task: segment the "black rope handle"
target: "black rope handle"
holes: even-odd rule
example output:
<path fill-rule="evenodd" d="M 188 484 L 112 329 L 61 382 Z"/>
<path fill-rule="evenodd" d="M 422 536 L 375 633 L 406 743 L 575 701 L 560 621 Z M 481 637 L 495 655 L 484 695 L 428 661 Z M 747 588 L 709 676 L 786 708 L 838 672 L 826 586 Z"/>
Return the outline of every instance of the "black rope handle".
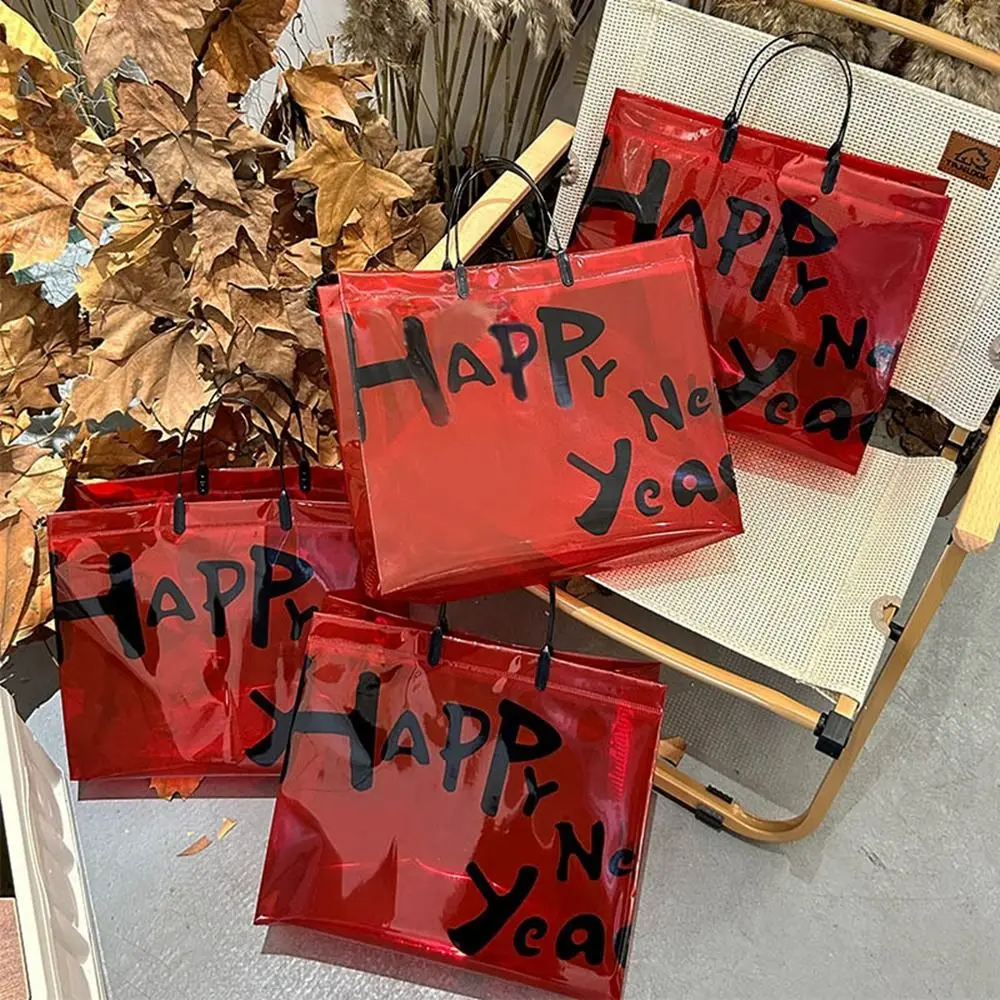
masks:
<path fill-rule="evenodd" d="M 283 436 L 276 433 L 273 423 L 265 412 L 246 397 L 234 396 L 223 396 L 217 402 L 238 402 L 253 409 L 263 421 L 276 445 L 280 486 L 279 495 L 279 519 L 282 530 L 289 531 L 292 526 L 292 512 L 290 498 L 287 491 L 284 468 Z M 182 534 L 186 529 L 186 504 L 183 493 L 184 453 L 188 438 L 195 422 L 200 417 L 205 418 L 205 414 L 217 403 L 213 401 L 195 411 L 189 419 L 182 434 L 179 452 L 179 463 L 177 487 L 173 508 L 173 529 L 176 534 Z M 204 434 L 200 441 L 201 448 L 196 478 L 200 486 L 203 476 L 207 484 L 207 467 L 204 450 Z"/>
<path fill-rule="evenodd" d="M 544 691 L 548 684 L 553 650 L 554 630 L 557 606 L 555 584 L 548 583 L 549 604 L 547 629 L 545 641 L 539 652 L 535 673 L 534 683 L 537 690 Z M 447 616 L 447 602 L 442 602 L 439 606 L 437 623 L 430 637 L 427 660 L 429 666 L 434 667 L 438 666 L 442 657 L 444 637 L 450 633 L 450 627 Z"/>
<path fill-rule="evenodd" d="M 849 61 L 835 42 L 823 35 L 812 32 L 799 31 L 787 33 L 773 40 L 761 49 L 750 62 L 738 87 L 732 108 L 723 123 L 725 133 L 720 153 L 720 161 L 726 163 L 731 160 L 737 144 L 740 122 L 751 92 L 766 67 L 775 59 L 794 49 L 809 48 L 828 54 L 836 60 L 844 76 L 846 87 L 846 106 L 837 138 L 827 151 L 827 165 L 821 186 L 822 194 L 830 195 L 835 189 L 841 166 L 841 154 L 853 107 L 854 87 L 853 74 Z M 770 51 L 782 43 L 788 43 L 776 51 Z M 764 61 L 758 67 L 758 61 L 765 56 Z"/>
<path fill-rule="evenodd" d="M 298 444 L 299 448 L 298 474 L 299 488 L 304 494 L 311 490 L 312 479 L 311 468 L 308 461 L 301 407 L 290 387 L 281 379 L 268 373 L 262 373 L 251 369 L 244 372 L 233 373 L 216 386 L 216 392 L 206 405 L 211 408 L 224 395 L 223 390 L 236 381 L 246 378 L 251 378 L 261 383 L 271 385 L 279 390 L 289 406 L 289 416 L 282 429 L 283 436 L 290 431 L 290 425 L 293 415 L 297 422 L 299 434 Z M 198 483 L 199 493 L 203 495 L 208 493 L 207 467 L 204 482 L 199 478 Z M 205 435 L 207 418 L 203 416 L 201 434 Z M 290 440 L 295 440 L 289 435 Z"/>
<path fill-rule="evenodd" d="M 453 231 L 455 244 L 455 271 L 459 297 L 467 299 L 469 291 L 466 265 L 462 258 L 459 242 L 458 214 L 466 194 L 470 189 L 472 181 L 486 171 L 498 169 L 513 173 L 526 183 L 539 205 L 542 213 L 544 236 L 543 245 L 547 248 L 551 239 L 555 243 L 557 261 L 562 284 L 567 287 L 573 286 L 573 277 L 569 257 L 555 226 L 542 192 L 534 178 L 522 167 L 514 161 L 504 157 L 488 157 L 483 159 L 463 176 L 455 191 L 449 213 L 442 270 L 452 270 L 450 242 Z"/>

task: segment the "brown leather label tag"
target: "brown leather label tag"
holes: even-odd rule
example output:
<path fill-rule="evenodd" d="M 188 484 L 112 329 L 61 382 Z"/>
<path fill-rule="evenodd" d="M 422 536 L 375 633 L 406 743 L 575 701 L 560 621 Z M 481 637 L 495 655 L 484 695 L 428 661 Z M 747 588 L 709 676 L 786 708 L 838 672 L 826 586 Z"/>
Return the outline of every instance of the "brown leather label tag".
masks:
<path fill-rule="evenodd" d="M 967 181 L 987 190 L 992 189 L 1000 171 L 1000 147 L 973 138 L 954 130 L 944 152 L 939 168 L 943 173 Z"/>

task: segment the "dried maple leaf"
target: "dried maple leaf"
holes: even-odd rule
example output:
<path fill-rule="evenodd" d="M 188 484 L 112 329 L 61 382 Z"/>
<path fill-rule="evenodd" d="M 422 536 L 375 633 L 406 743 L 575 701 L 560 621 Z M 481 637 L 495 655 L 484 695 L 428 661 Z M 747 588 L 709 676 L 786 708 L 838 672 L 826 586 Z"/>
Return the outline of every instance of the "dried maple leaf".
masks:
<path fill-rule="evenodd" d="M 16 98 L 20 91 L 20 74 L 22 69 L 28 62 L 28 57 L 18 50 L 0 43 L 0 122 L 13 123 L 18 120 L 18 103 Z"/>
<path fill-rule="evenodd" d="M 54 261 L 64 251 L 75 204 L 81 194 L 100 180 L 110 157 L 106 149 L 79 142 L 73 143 L 69 164 L 58 164 L 29 139 L 0 139 L 0 252 L 13 254 L 13 269 L 18 270 L 37 263 Z"/>
<path fill-rule="evenodd" d="M 376 167 L 362 159 L 349 145 L 343 132 L 322 121 L 315 122 L 313 145 L 276 176 L 302 180 L 317 187 L 316 217 L 319 240 L 327 246 L 338 243 L 342 226 L 358 205 L 376 198 L 388 205 L 398 200 L 413 197 L 412 188 L 397 175 Z"/>
<path fill-rule="evenodd" d="M 301 288 L 309 285 L 323 273 L 322 246 L 316 239 L 306 239 L 284 248 L 278 253 L 275 263 L 275 273 L 276 283 L 283 288 Z"/>
<path fill-rule="evenodd" d="M 223 254 L 235 248 L 240 231 L 245 233 L 253 246 L 262 254 L 267 254 L 276 194 L 273 189 L 264 187 L 242 189 L 242 204 L 238 207 L 196 199 L 192 221 L 192 228 L 196 241 L 196 254 L 205 256 L 212 265 Z"/>
<path fill-rule="evenodd" d="M 70 413 L 75 420 L 92 419 L 99 420 L 114 412 L 128 413 L 145 426 L 158 426 L 168 431 L 181 431 L 193 412 L 208 402 L 213 388 L 201 377 L 197 343 L 191 326 L 182 326 L 162 333 L 148 332 L 131 340 L 127 354 L 122 347 L 112 355 L 102 353 L 103 345 L 92 354 L 89 377 L 76 379 L 70 397 Z"/>
<path fill-rule="evenodd" d="M 192 89 L 192 72 L 195 55 L 188 32 L 203 26 L 205 13 L 215 7 L 215 0 L 156 0 L 155 4 L 141 0 L 94 0 L 76 21 L 75 28 L 81 43 L 82 64 L 88 85 L 94 92 L 104 79 L 115 72 L 124 57 L 131 57 L 140 65 L 149 80 L 163 83 L 186 99 Z"/>
<path fill-rule="evenodd" d="M 409 150 L 396 152 L 385 165 L 386 170 L 396 173 L 406 181 L 413 190 L 415 199 L 425 201 L 433 196 L 436 186 L 436 180 L 433 163 L 434 150 L 431 146 Z"/>
<path fill-rule="evenodd" d="M 394 237 L 389 212 L 383 202 L 377 199 L 369 199 L 352 214 L 357 221 L 349 220 L 342 229 L 340 241 L 333 252 L 337 271 L 364 271 L 369 263 L 393 244 Z"/>
<path fill-rule="evenodd" d="M 4 597 L 0 605 L 0 658 L 4 655 L 12 642 L 28 600 L 36 561 L 36 545 L 34 528 L 30 518 L 19 512 L 0 514 L 0 583 Z"/>
<path fill-rule="evenodd" d="M 298 69 L 288 69 L 282 75 L 292 98 L 309 119 L 328 118 L 360 128 L 360 124 L 356 113 L 358 84 L 369 90 L 374 85 L 373 66 L 363 63 L 334 64 L 323 63 L 319 64 L 308 64 Z"/>
<path fill-rule="evenodd" d="M 139 263 L 119 271 L 91 290 L 81 293 L 81 302 L 90 314 L 91 335 L 103 342 L 98 349 L 101 357 L 119 360 L 128 355 L 137 339 L 145 341 L 157 320 L 185 321 L 191 306 L 191 298 L 183 271 L 178 264 L 151 257 Z"/>
<path fill-rule="evenodd" d="M 0 511 L 24 513 L 31 523 L 39 522 L 43 517 L 57 509 L 61 505 L 66 471 L 58 456 L 36 445 L 16 445 L 0 451 Z"/>
<path fill-rule="evenodd" d="M 447 223 L 440 204 L 424 205 L 416 214 L 403 217 L 393 216 L 394 241 L 393 246 L 393 256 L 395 265 L 400 269 L 411 270 L 429 253 L 445 234 Z"/>
<path fill-rule="evenodd" d="M 150 204 L 150 197 L 134 178 L 127 173 L 122 160 L 113 160 L 106 168 L 102 180 L 83 194 L 78 201 L 73 221 L 95 245 L 99 245 L 104 233 L 105 224 L 109 218 L 120 219 L 119 209 L 124 208 L 135 210 L 147 208 Z"/>
<path fill-rule="evenodd" d="M 29 595 L 12 641 L 13 646 L 29 638 L 40 628 L 51 620 L 53 609 L 53 605 L 49 569 L 49 559 L 46 530 L 41 527 L 36 527 L 36 552 L 34 569 L 29 588 Z"/>
<path fill-rule="evenodd" d="M 398 142 L 393 132 L 389 121 L 383 116 L 379 115 L 363 125 L 358 141 L 358 151 L 362 157 L 380 167 L 385 167 L 398 150 Z"/>
<path fill-rule="evenodd" d="M 190 290 L 203 307 L 215 309 L 231 323 L 233 315 L 229 292 L 231 286 L 247 289 L 266 289 L 271 286 L 272 261 L 255 250 L 248 236 L 241 234 L 237 236 L 236 248 L 227 251 L 213 261 L 205 255 L 196 257 L 190 279 Z"/>
<path fill-rule="evenodd" d="M 324 347 L 321 328 L 318 314 L 309 309 L 310 287 L 306 287 L 299 289 L 282 289 L 281 295 L 288 324 L 301 350 L 310 350 L 323 351 Z"/>
<path fill-rule="evenodd" d="M 217 70 L 224 78 L 233 92 L 245 92 L 251 82 L 274 65 L 273 50 L 278 39 L 299 7 L 299 0 L 239 0 L 224 13 L 211 33 L 204 58 L 205 68 Z"/>

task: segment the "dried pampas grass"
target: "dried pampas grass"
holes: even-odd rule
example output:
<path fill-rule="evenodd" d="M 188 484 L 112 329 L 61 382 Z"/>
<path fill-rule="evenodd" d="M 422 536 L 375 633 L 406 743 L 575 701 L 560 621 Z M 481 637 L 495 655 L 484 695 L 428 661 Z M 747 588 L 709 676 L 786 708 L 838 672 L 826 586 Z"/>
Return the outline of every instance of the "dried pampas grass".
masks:
<path fill-rule="evenodd" d="M 1000 113 L 1000 76 L 924 46 L 915 46 L 911 57 L 903 69 L 902 75 L 907 79 Z M 984 47 L 1000 51 L 1000 0 L 942 0 L 931 18 L 932 26 L 953 35 Z"/>
<path fill-rule="evenodd" d="M 867 64 L 871 61 L 870 28 L 843 17 L 807 7 L 793 0 L 715 0 L 711 13 L 731 21 L 777 36 L 792 31 L 811 31 L 825 36 L 837 44 L 850 61 Z M 862 0 L 868 4 L 872 0 Z"/>

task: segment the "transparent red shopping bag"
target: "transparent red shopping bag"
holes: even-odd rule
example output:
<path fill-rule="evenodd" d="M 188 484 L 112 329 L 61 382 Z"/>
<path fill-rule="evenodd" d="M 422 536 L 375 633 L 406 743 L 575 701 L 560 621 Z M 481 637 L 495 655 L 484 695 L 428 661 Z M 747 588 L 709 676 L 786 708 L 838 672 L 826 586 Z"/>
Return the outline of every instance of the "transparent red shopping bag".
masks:
<path fill-rule="evenodd" d="M 331 592 L 354 593 L 358 587 L 358 558 L 340 473 L 318 467 L 210 470 L 201 462 L 196 472 L 157 477 L 70 487 L 65 510 L 48 517 L 48 534 L 61 664 L 60 679 L 71 777 L 78 780 L 117 777 L 258 774 L 277 771 L 279 764 L 248 752 L 269 735 L 276 710 L 286 710 L 294 703 L 309 618 Z"/>
<path fill-rule="evenodd" d="M 657 683 L 552 657 L 543 690 L 536 669 L 540 655 L 483 640 L 444 636 L 435 667 L 427 664 L 434 633 L 403 623 L 381 623 L 321 614 L 313 622 L 301 699 L 286 726 L 291 732 L 286 768 L 274 814 L 257 909 L 257 923 L 293 923 L 523 982 L 586 1000 L 616 1000 L 622 995 L 628 946 L 634 919 L 664 689 Z"/>
<path fill-rule="evenodd" d="M 841 153 L 850 115 L 853 81 L 850 65 L 831 41 L 806 33 L 795 33 L 769 43 L 751 63 L 726 121 L 649 97 L 618 91 L 611 104 L 601 155 L 581 213 L 573 248 L 587 250 L 681 235 L 695 248 L 710 315 L 718 385 L 728 428 L 753 434 L 850 472 L 856 472 L 879 412 L 885 403 L 894 367 L 916 310 L 950 204 L 946 180 Z M 743 106 L 762 69 L 779 55 L 810 43 L 838 58 L 849 94 L 840 134 L 830 149 L 740 125 Z"/>
<path fill-rule="evenodd" d="M 681 242 L 659 243 L 548 259 L 433 272 L 344 273 L 336 287 L 320 288 L 320 303 L 333 382 L 341 449 L 369 594 L 433 602 L 599 569 L 641 552 L 651 558 L 678 554 L 738 533 L 741 527 L 728 448 L 712 378 L 704 312 L 690 248 Z"/>

